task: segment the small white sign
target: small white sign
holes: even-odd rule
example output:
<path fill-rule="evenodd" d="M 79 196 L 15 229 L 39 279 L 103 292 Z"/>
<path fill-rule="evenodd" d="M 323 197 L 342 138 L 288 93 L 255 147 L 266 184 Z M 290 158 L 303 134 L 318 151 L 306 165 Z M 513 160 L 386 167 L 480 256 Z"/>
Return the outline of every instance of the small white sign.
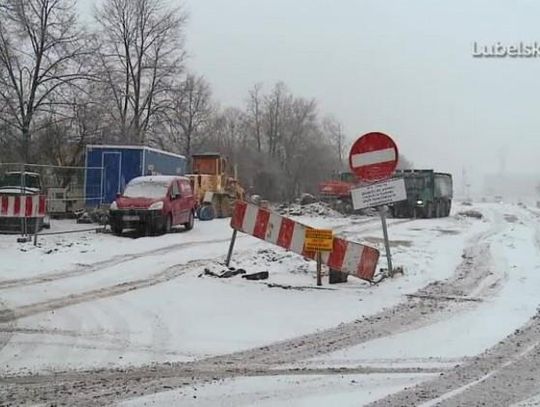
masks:
<path fill-rule="evenodd" d="M 403 178 L 380 182 L 370 185 L 351 190 L 353 207 L 355 210 L 379 206 L 401 201 L 407 199 L 405 183 Z"/>

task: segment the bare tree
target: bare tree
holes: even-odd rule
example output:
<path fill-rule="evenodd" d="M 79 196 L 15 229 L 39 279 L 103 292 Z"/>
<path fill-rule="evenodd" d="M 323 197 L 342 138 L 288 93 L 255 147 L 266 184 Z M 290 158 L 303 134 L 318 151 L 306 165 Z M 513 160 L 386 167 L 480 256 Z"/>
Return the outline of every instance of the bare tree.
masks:
<path fill-rule="evenodd" d="M 73 2 L 69 0 L 4 0 L 0 5 L 0 119 L 10 126 L 20 135 L 21 156 L 27 163 L 30 158 L 30 149 L 33 127 L 36 116 L 43 113 L 49 114 L 66 103 L 62 95 L 65 88 L 88 76 L 83 70 L 80 58 L 88 51 L 78 28 Z"/>
<path fill-rule="evenodd" d="M 262 88 L 262 84 L 255 84 L 249 92 L 248 106 L 247 109 L 249 119 L 255 139 L 256 143 L 257 151 L 259 154 L 262 150 L 262 102 L 260 93 Z"/>
<path fill-rule="evenodd" d="M 339 163 L 342 165 L 344 161 L 346 140 L 343 131 L 343 125 L 334 117 L 329 115 L 323 119 L 322 126 L 324 132 L 325 132 L 328 139 L 334 146 Z"/>
<path fill-rule="evenodd" d="M 290 200 L 302 192 L 316 192 L 318 183 L 327 177 L 340 165 L 333 140 L 323 129 L 318 116 L 317 101 L 294 96 L 282 83 L 277 83 L 269 94 L 262 94 L 260 85 L 255 86 L 249 93 L 245 111 L 229 108 L 217 113 L 209 140 L 205 146 L 223 153 L 239 168 L 242 181 L 250 192 L 262 194 L 272 200 Z"/>
<path fill-rule="evenodd" d="M 280 82 L 274 86 L 272 93 L 264 98 L 264 109 L 265 131 L 268 147 L 268 154 L 270 157 L 275 158 L 277 154 L 279 144 L 281 140 L 281 124 L 283 117 L 283 107 L 287 102 L 290 97 L 289 93 L 284 83 Z"/>
<path fill-rule="evenodd" d="M 175 127 L 180 130 L 179 138 L 179 142 L 182 146 L 182 152 L 187 158 L 192 156 L 195 139 L 203 135 L 203 129 L 209 125 L 212 111 L 210 87 L 203 77 L 197 77 L 192 74 L 188 74 L 175 93 L 174 104 L 174 109 L 172 113 Z"/>
<path fill-rule="evenodd" d="M 168 100 L 168 92 L 172 89 L 174 81 L 183 70 L 184 50 L 182 33 L 187 17 L 180 7 L 170 8 L 164 0 L 106 0 L 96 13 L 96 19 L 101 28 L 101 59 L 103 80 L 110 92 L 113 103 L 112 115 L 118 125 L 122 138 L 131 143 L 145 143 L 147 139 L 147 132 L 152 126 L 152 121 L 164 108 L 164 102 Z"/>

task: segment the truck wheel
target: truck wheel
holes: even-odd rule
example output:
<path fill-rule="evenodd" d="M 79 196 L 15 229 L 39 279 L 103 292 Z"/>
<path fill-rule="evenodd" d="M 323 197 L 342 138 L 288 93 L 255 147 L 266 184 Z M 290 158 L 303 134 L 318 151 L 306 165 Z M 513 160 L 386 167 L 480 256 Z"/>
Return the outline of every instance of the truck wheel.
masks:
<path fill-rule="evenodd" d="M 190 216 L 188 222 L 184 224 L 184 226 L 186 230 L 190 230 L 193 229 L 194 225 L 194 214 L 192 210 L 190 213 Z"/>
<path fill-rule="evenodd" d="M 111 230 L 113 234 L 118 236 L 121 235 L 121 234 L 123 230 L 123 225 L 120 223 L 111 223 Z"/>
<path fill-rule="evenodd" d="M 428 202 L 423 211 L 424 218 L 432 218 L 433 216 L 433 204 Z"/>

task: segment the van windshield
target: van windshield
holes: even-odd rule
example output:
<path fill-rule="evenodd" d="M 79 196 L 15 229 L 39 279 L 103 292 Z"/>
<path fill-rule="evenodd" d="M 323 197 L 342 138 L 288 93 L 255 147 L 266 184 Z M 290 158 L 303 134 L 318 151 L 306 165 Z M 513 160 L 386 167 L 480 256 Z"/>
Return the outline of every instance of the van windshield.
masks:
<path fill-rule="evenodd" d="M 122 196 L 134 198 L 138 197 L 151 198 L 160 198 L 165 197 L 168 189 L 168 183 L 160 182 L 155 182 L 145 181 L 132 184 L 128 184 Z"/>

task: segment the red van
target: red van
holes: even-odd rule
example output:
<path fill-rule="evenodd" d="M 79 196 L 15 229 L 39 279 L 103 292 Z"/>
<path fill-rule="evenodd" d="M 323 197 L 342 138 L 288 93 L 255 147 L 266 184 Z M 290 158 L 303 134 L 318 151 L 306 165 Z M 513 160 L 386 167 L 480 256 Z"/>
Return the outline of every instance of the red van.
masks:
<path fill-rule="evenodd" d="M 134 228 L 147 234 L 166 233 L 170 231 L 173 226 L 182 225 L 188 230 L 193 228 L 196 203 L 189 179 L 184 177 L 176 176 L 142 176 L 133 179 L 128 183 L 123 193 L 110 205 L 110 224 L 113 233 L 119 235 L 126 228 Z"/>

